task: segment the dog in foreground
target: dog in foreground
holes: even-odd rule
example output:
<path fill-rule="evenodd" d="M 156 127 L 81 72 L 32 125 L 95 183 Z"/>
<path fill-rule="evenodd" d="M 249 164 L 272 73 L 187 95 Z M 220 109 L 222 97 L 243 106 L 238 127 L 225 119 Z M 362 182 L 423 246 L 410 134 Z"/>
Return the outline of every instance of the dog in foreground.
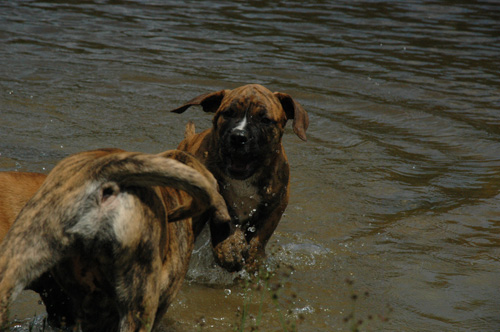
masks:
<path fill-rule="evenodd" d="M 230 218 L 224 200 L 217 191 L 217 182 L 206 168 L 191 156 L 179 151 L 169 151 L 156 155 L 128 152 L 115 149 L 107 149 L 79 153 L 64 159 L 52 170 L 39 189 L 20 212 L 0 246 L 0 329 L 6 325 L 8 318 L 8 306 L 24 288 L 46 273 L 50 273 L 71 300 L 72 310 L 83 331 L 149 331 L 155 327 L 180 287 L 186 273 L 195 238 L 204 225 L 193 221 L 193 217 L 208 212 L 215 224 L 228 222 Z"/>
<path fill-rule="evenodd" d="M 286 93 L 272 92 L 259 84 L 250 84 L 231 90 L 223 90 L 198 96 L 172 111 L 180 114 L 193 105 L 202 105 L 203 111 L 215 113 L 212 127 L 196 135 L 193 123 L 187 123 L 185 139 L 179 144 L 178 149 L 188 152 L 200 160 L 213 174 L 218 181 L 220 191 L 225 200 L 231 216 L 231 223 L 225 225 L 210 223 L 212 243 L 216 261 L 231 272 L 244 268 L 254 268 L 259 258 L 264 256 L 267 243 L 282 217 L 289 200 L 289 182 L 290 171 L 286 155 L 282 143 L 282 138 L 287 121 L 293 119 L 293 129 L 297 136 L 305 141 L 307 128 L 309 123 L 308 114 L 299 103 Z"/>

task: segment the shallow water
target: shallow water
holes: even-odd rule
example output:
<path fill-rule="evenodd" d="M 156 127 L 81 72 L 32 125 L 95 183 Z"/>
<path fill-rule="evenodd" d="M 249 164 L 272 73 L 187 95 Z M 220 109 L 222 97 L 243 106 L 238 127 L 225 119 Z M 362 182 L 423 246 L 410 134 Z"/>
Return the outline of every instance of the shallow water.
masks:
<path fill-rule="evenodd" d="M 289 93 L 308 110 L 311 122 L 306 143 L 299 140 L 288 127 L 284 140 L 292 171 L 292 197 L 286 213 L 270 243 L 269 265 L 293 265 L 293 272 L 281 277 L 280 306 L 290 321 L 300 317 L 299 331 L 348 331 L 350 322 L 343 321 L 354 305 L 356 317 L 365 320 L 361 328 L 389 331 L 491 331 L 500 329 L 500 77 L 500 6 L 494 1 L 225 1 L 87 1 L 78 3 L 58 1 L 5 1 L 0 3 L 0 170 L 12 170 L 48 172 L 64 155 L 106 146 L 154 153 L 173 148 L 182 140 L 184 123 L 193 118 L 200 130 L 210 126 L 210 115 L 193 108 L 180 116 L 167 111 L 202 93 L 258 82 L 273 90 Z M 162 329 L 172 331 L 212 330 L 229 331 L 245 301 L 245 287 L 233 282 L 233 277 L 216 270 L 202 257 L 164 319 Z M 13 316 L 29 320 L 44 311 L 37 298 L 28 292 L 17 301 Z M 283 329 L 273 301 L 265 297 L 261 328 L 269 332 Z M 258 313 L 260 298 L 256 293 L 249 308 Z M 356 302 L 351 299 L 353 293 L 360 294 Z"/>

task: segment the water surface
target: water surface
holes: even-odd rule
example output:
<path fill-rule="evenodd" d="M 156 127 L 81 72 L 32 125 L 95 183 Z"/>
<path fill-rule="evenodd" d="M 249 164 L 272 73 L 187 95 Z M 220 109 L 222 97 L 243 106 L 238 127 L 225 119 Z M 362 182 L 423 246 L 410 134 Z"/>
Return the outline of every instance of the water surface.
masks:
<path fill-rule="evenodd" d="M 280 306 L 288 320 L 300 319 L 299 331 L 348 331 L 344 318 L 352 312 L 354 292 L 360 296 L 354 303 L 356 317 L 365 321 L 360 328 L 390 331 L 494 331 L 500 329 L 500 79 L 500 7 L 496 1 L 182 1 L 13 1 L 0 2 L 0 170 L 48 172 L 60 159 L 74 152 L 106 146 L 154 153 L 173 148 L 182 140 L 184 124 L 192 118 L 199 129 L 209 128 L 211 116 L 193 108 L 180 116 L 167 111 L 200 94 L 254 82 L 291 95 L 309 112 L 311 122 L 305 144 L 288 127 L 284 140 L 292 171 L 291 202 L 270 244 L 269 265 L 293 265 L 293 272 L 281 277 Z M 202 256 L 162 323 L 162 329 L 172 331 L 230 331 L 244 302 L 245 287 L 231 282 L 232 278 L 209 266 Z M 23 321 L 44 312 L 36 297 L 27 291 L 17 302 L 12 315 Z M 267 331 L 283 330 L 273 301 L 265 298 L 261 329 Z M 259 295 L 253 297 L 250 308 L 258 313 Z"/>

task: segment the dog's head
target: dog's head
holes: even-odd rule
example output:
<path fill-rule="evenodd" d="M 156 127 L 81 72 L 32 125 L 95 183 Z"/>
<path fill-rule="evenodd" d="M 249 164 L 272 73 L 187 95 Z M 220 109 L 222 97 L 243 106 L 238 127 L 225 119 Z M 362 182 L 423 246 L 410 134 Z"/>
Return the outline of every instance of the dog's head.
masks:
<path fill-rule="evenodd" d="M 220 167 L 230 177 L 241 180 L 248 178 L 265 165 L 265 160 L 273 160 L 272 155 L 281 152 L 281 140 L 287 120 L 293 119 L 293 130 L 302 140 L 306 140 L 306 132 L 309 122 L 307 112 L 290 95 L 278 92 L 273 93 L 261 85 L 255 84 L 250 84 L 231 90 L 223 90 L 198 96 L 179 108 L 172 110 L 172 112 L 181 113 L 191 106 L 196 105 L 201 105 L 204 111 L 216 113 L 213 119 L 213 131 L 218 143 L 217 145 Z"/>

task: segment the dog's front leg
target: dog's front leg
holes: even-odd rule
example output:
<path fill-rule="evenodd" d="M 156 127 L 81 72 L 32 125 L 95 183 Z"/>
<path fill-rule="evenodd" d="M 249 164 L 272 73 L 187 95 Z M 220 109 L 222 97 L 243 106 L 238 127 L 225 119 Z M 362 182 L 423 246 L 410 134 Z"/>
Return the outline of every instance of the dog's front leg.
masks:
<path fill-rule="evenodd" d="M 256 270 L 263 261 L 265 257 L 265 248 L 267 243 L 277 227 L 284 211 L 284 209 L 286 206 L 286 200 L 278 207 L 272 211 L 268 218 L 259 222 L 259 226 L 256 227 L 256 231 L 253 236 L 249 240 L 249 246 L 247 262 L 247 269 L 252 270 Z"/>
<path fill-rule="evenodd" d="M 210 224 L 213 243 L 213 252 L 216 262 L 221 266 L 230 272 L 239 271 L 245 266 L 248 253 L 249 245 L 241 228 L 233 225 L 217 225 L 211 222 Z"/>

